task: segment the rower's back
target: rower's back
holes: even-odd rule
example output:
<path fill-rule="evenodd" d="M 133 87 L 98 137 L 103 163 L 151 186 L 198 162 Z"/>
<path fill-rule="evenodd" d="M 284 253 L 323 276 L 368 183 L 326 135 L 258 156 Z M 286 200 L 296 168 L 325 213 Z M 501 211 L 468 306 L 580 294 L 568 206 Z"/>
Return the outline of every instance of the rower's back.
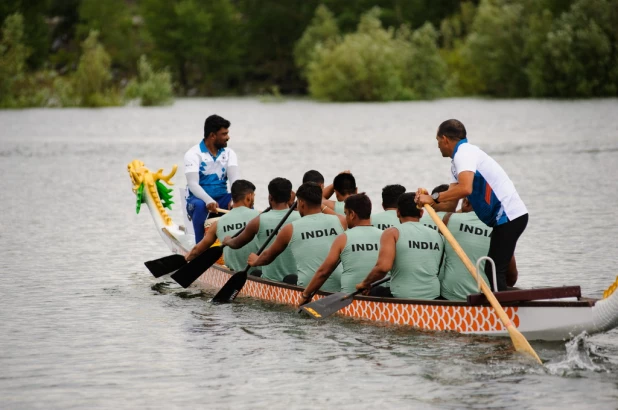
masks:
<path fill-rule="evenodd" d="M 340 255 L 341 265 L 343 269 L 341 276 L 341 292 L 350 293 L 356 291 L 356 285 L 362 281 L 376 264 L 378 258 L 380 239 L 383 231 L 373 226 L 357 226 L 345 231 L 346 239 L 346 244 Z"/>
<path fill-rule="evenodd" d="M 293 233 L 288 246 L 291 250 L 297 265 L 298 279 L 298 285 L 304 287 L 308 285 L 317 270 L 326 258 L 335 239 L 338 235 L 345 232 L 338 217 L 333 215 L 318 213 L 317 214 L 307 215 L 297 220 L 292 223 Z M 339 292 L 341 288 L 341 279 L 342 267 L 338 266 L 323 285 L 320 289 L 332 292 Z"/>
<path fill-rule="evenodd" d="M 259 212 L 244 206 L 234 208 L 228 213 L 222 217 L 217 222 L 217 227 L 216 236 L 221 242 L 227 236 L 234 236 L 239 230 L 244 228 L 248 222 L 259 214 Z M 234 271 L 239 271 L 243 269 L 247 266 L 247 261 L 250 254 L 258 251 L 258 242 L 255 237 L 253 240 L 241 248 L 237 249 L 232 249 L 228 247 L 224 247 L 223 253 L 225 265 Z M 250 271 L 254 270 L 253 267 Z"/>
<path fill-rule="evenodd" d="M 421 224 L 436 231 L 437 232 L 439 232 L 439 229 L 429 214 L 430 213 L 424 212 L 419 221 Z M 436 213 L 440 219 L 444 219 L 443 218 L 446 214 L 446 212 L 436 212 Z"/>
<path fill-rule="evenodd" d="M 295 258 L 289 246 L 269 264 L 262 267 L 262 278 L 278 281 L 282 281 L 285 276 L 289 274 L 295 274 L 297 271 Z M 259 230 L 256 236 L 259 246 L 266 242 L 267 239 L 290 209 L 283 209 L 281 210 L 273 210 L 260 214 Z M 297 211 L 293 211 L 286 221 L 286 225 L 300 219 L 300 215 Z M 271 241 L 269 246 L 273 244 L 277 235 Z"/>
<path fill-rule="evenodd" d="M 490 244 L 492 229 L 482 222 L 474 212 L 466 212 L 464 213 L 454 213 L 450 215 L 447 225 L 451 233 L 469 258 L 474 264 L 481 256 L 487 256 Z M 441 295 L 448 300 L 466 300 L 467 295 L 478 292 L 478 285 L 451 245 L 447 242 L 445 246 L 443 266 L 440 273 Z M 489 282 L 484 272 L 484 261 L 478 272 L 489 287 Z"/>
<path fill-rule="evenodd" d="M 399 237 L 396 243 L 396 254 L 391 272 L 391 293 L 398 298 L 434 299 L 440 296 L 440 283 L 438 277 L 444 246 L 444 240 L 442 236 L 432 229 L 417 222 L 406 222 L 394 227 L 399 233 Z"/>
<path fill-rule="evenodd" d="M 379 213 L 373 214 L 371 217 L 371 222 L 373 226 L 383 231 L 391 227 L 395 226 L 400 225 L 400 221 L 397 215 L 397 211 L 393 209 L 389 209 Z"/>

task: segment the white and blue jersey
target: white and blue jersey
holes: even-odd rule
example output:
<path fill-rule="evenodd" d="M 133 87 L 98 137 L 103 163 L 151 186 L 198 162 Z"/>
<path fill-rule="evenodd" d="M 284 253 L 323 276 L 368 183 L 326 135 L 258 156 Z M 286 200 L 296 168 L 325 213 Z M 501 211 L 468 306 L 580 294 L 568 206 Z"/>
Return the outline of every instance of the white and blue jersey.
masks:
<path fill-rule="evenodd" d="M 195 172 L 199 172 L 199 184 L 209 196 L 216 199 L 222 197 L 228 193 L 227 185 L 228 177 L 228 168 L 231 166 L 238 166 L 237 156 L 233 150 L 227 147 L 219 149 L 216 156 L 213 156 L 202 141 L 187 151 L 184 158 L 185 166 L 185 173 Z M 194 197 L 190 190 L 188 198 Z"/>
<path fill-rule="evenodd" d="M 462 139 L 456 146 L 452 157 L 451 168 L 452 183 L 458 182 L 458 176 L 461 172 L 470 171 L 474 173 L 473 190 L 468 199 L 478 217 L 487 225 L 491 227 L 501 225 L 528 213 L 527 209 L 517 192 L 514 185 L 502 167 L 492 158 L 476 146 L 468 143 L 466 139 Z"/>

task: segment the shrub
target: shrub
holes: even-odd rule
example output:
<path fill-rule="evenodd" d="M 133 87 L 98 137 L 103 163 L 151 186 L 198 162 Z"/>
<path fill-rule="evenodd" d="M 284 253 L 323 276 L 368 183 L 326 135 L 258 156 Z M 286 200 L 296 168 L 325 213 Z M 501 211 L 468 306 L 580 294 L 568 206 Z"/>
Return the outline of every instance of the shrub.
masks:
<path fill-rule="evenodd" d="M 125 90 L 125 98 L 130 99 L 139 98 L 141 106 L 153 106 L 167 104 L 173 102 L 173 90 L 171 78 L 171 74 L 166 70 L 155 72 L 145 56 L 142 55 L 138 63 L 138 78 L 130 81 Z"/>
<path fill-rule="evenodd" d="M 8 16 L 4 22 L 2 29 L 2 37 L 0 43 L 0 107 L 15 107 L 19 106 L 18 100 L 20 95 L 18 83 L 24 79 L 25 64 L 30 52 L 28 48 L 23 44 L 24 26 L 22 14 L 17 13 Z"/>
<path fill-rule="evenodd" d="M 321 5 L 316 8 L 315 14 L 311 22 L 305 30 L 302 36 L 295 45 L 294 52 L 295 62 L 301 73 L 301 75 L 306 76 L 306 71 L 309 64 L 315 57 L 316 48 L 319 46 L 328 46 L 337 44 L 339 34 L 339 30 L 334 16 L 326 6 Z"/>
<path fill-rule="evenodd" d="M 116 92 L 111 86 L 111 60 L 104 48 L 98 41 L 98 31 L 91 31 L 88 37 L 82 44 L 83 53 L 80 59 L 78 67 L 74 77 L 74 87 L 81 106 L 95 107 L 120 105 L 120 100 Z"/>
<path fill-rule="evenodd" d="M 378 19 L 379 9 L 375 8 L 362 16 L 356 33 L 346 35 L 340 43 L 331 46 L 325 45 L 318 45 L 315 52 L 315 56 L 308 66 L 307 76 L 311 95 L 319 99 L 337 101 L 387 101 L 400 98 L 403 94 L 403 85 L 400 74 L 402 62 L 397 43 L 394 38 L 393 29 L 385 30 Z"/>

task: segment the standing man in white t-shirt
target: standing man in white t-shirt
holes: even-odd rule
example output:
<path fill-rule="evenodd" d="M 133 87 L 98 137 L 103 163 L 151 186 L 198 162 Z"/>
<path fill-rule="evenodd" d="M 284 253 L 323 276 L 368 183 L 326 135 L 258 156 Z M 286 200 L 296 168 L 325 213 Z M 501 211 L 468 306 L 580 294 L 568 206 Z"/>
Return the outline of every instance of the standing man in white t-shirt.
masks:
<path fill-rule="evenodd" d="M 510 261 L 513 256 L 518 239 L 527 226 L 528 218 L 527 208 L 519 196 L 513 183 L 500 165 L 478 147 L 468 143 L 466 129 L 460 121 L 451 119 L 443 122 L 439 127 L 436 138 L 443 157 L 451 157 L 451 183 L 447 191 L 427 195 L 419 189 L 416 195 L 417 205 L 432 205 L 446 201 L 458 200 L 467 197 L 476 215 L 487 225 L 493 228 L 488 255 L 496 264 L 497 287 L 499 291 L 507 290 L 506 279 Z M 493 278 L 491 264 L 487 263 L 484 272 L 491 283 Z"/>
<path fill-rule="evenodd" d="M 204 137 L 202 141 L 187 151 L 184 157 L 185 169 L 185 175 L 188 183 L 187 212 L 192 221 L 194 227 L 196 243 L 200 242 L 204 235 L 204 225 L 209 213 L 216 214 L 216 208 L 229 208 L 231 197 L 227 183 L 229 178 L 231 186 L 239 177 L 238 160 L 234 151 L 227 147 L 227 142 L 230 138 L 229 131 L 231 123 L 227 120 L 217 115 L 211 115 L 205 120 L 204 129 Z"/>

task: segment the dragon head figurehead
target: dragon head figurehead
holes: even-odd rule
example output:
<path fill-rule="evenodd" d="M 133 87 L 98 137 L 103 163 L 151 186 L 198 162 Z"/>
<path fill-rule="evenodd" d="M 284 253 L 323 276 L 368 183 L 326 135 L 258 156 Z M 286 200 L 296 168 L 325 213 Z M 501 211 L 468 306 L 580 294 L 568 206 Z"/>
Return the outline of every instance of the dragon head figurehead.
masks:
<path fill-rule="evenodd" d="M 142 203 L 146 202 L 147 198 L 150 199 L 150 204 L 154 205 L 153 213 L 155 210 L 164 222 L 166 226 L 172 225 L 172 220 L 165 210 L 166 207 L 171 210 L 171 206 L 174 202 L 172 200 L 172 189 L 165 186 L 161 181 L 163 181 L 168 185 L 173 185 L 171 179 L 175 174 L 177 170 L 177 165 L 174 165 L 171 171 L 168 175 L 163 175 L 163 169 L 159 169 L 156 173 L 152 173 L 148 168 L 146 168 L 143 162 L 138 160 L 133 160 L 127 167 L 133 186 L 133 191 L 137 196 L 136 212 L 139 213 Z"/>

